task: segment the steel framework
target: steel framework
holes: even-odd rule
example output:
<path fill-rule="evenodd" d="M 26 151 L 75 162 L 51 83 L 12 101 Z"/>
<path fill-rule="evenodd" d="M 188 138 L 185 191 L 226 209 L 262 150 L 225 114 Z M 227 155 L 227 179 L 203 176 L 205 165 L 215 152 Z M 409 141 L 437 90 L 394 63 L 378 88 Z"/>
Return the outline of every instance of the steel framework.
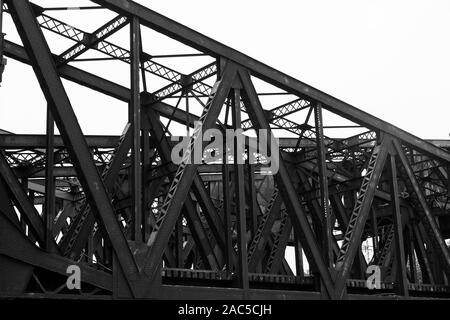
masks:
<path fill-rule="evenodd" d="M 450 254 L 445 240 L 450 237 L 449 191 L 450 145 L 445 141 L 425 141 L 134 2 L 126 0 L 92 0 L 93 6 L 78 9 L 93 10 L 101 8 L 115 12 L 117 16 L 92 32 L 86 32 L 51 16 L 52 11 L 27 0 L 0 0 L 0 76 L 4 71 L 7 57 L 32 66 L 47 101 L 47 135 L 29 135 L 0 132 L 0 297 L 45 297 L 103 299 L 336 299 L 419 297 L 450 297 Z M 265 174 L 266 162 L 238 164 L 236 158 L 249 158 L 249 147 L 240 152 L 235 148 L 234 161 L 214 164 L 191 164 L 187 161 L 197 147 L 203 148 L 202 134 L 213 128 L 223 131 L 230 128 L 259 133 L 262 128 L 281 137 L 280 141 L 272 140 L 280 151 L 276 174 Z M 83 134 L 61 79 L 68 80 L 127 103 L 129 111 L 122 136 L 87 136 Z M 78 61 L 95 61 L 99 64 L 112 60 L 129 64 L 130 86 L 126 87 L 75 66 Z M 191 48 L 193 53 L 152 55 L 143 50 L 143 28 L 151 29 Z M 173 122 L 187 127 L 190 143 L 179 166 L 170 161 L 174 143 L 170 137 Z M 200 57 L 208 61 L 201 67 L 182 74 L 170 65 L 171 59 L 194 59 Z M 1 16 L 12 16 L 23 46 L 3 38 Z M 44 32 L 54 33 L 71 41 L 72 45 L 58 55 L 51 51 Z M 82 287 L 79 291 L 66 288 L 67 269 L 71 264 L 81 267 Z M 381 269 L 381 285 L 375 291 L 366 287 L 367 265 L 378 265 Z M 111 36 L 129 28 L 129 48 L 115 44 Z M 342 126 L 325 126 L 325 113 L 341 116 Z M 332 138 L 325 134 L 332 129 L 339 132 L 355 131 L 350 137 Z M 275 108 L 263 102 L 267 96 L 284 98 Z M 263 83 L 274 92 L 265 92 L 257 86 Z M 155 90 L 149 88 L 160 81 L 165 84 Z M 54 135 L 55 123 L 61 135 Z M 95 51 L 101 58 L 88 56 Z"/>

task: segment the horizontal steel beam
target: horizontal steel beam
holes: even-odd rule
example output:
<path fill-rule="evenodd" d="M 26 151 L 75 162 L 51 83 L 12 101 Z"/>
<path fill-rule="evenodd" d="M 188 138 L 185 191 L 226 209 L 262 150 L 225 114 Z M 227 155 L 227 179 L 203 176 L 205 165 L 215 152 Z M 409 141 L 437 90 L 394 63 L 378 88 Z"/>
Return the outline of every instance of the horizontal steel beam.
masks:
<path fill-rule="evenodd" d="M 30 148 L 35 148 L 46 149 L 46 135 L 34 134 L 21 134 L 1 133 L 0 131 L 0 148 L 23 149 Z M 88 146 L 94 148 L 115 148 L 119 140 L 119 136 L 109 135 L 88 135 L 85 136 Z M 294 148 L 315 148 L 316 144 L 312 140 L 302 139 L 299 145 L 298 143 L 298 138 L 279 137 L 279 147 L 283 149 Z M 172 106 L 165 104 L 158 103 L 151 107 L 159 113 L 164 115 L 175 110 Z M 425 140 L 439 147 L 450 147 L 450 140 Z M 56 148 L 61 148 L 65 146 L 61 136 L 56 135 L 54 144 Z M 174 120 L 182 121 L 182 117 L 185 117 L 185 114 L 179 114 Z M 332 139 L 337 141 L 345 139 L 333 138 Z M 363 141 L 359 147 L 365 147 Z M 156 143 L 159 141 L 150 141 Z M 171 142 L 172 144 L 176 144 L 176 142 Z"/>
<path fill-rule="evenodd" d="M 46 135 L 20 134 L 0 134 L 0 148 L 22 149 L 26 149 L 28 148 L 32 149 L 37 148 L 46 149 Z M 92 148 L 115 148 L 117 145 L 120 136 L 85 136 L 88 146 Z M 54 148 L 61 148 L 65 146 L 65 145 L 61 136 L 54 136 Z"/>
<path fill-rule="evenodd" d="M 177 285 L 162 285 L 158 291 L 157 295 L 153 295 L 148 298 L 153 298 L 167 300 L 243 300 L 244 298 L 248 300 L 321 300 L 321 295 L 319 292 L 286 290 L 264 289 L 250 289 L 245 291 L 241 289 L 234 288 L 212 287 L 187 286 Z M 348 294 L 347 297 L 350 300 L 399 300 L 398 296 L 367 294 Z M 411 299 L 421 299 L 412 296 Z"/>
<path fill-rule="evenodd" d="M 28 189 L 36 192 L 44 194 L 46 193 L 45 186 L 40 184 L 29 181 L 27 182 Z M 67 192 L 59 190 L 55 190 L 55 197 L 61 199 L 70 201 L 74 201 L 76 200 L 75 196 Z"/>

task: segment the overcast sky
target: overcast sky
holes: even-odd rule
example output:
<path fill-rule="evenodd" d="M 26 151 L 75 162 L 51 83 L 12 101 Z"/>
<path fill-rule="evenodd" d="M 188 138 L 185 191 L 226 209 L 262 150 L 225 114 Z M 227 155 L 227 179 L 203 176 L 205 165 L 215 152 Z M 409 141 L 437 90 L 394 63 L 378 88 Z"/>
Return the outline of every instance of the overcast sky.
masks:
<path fill-rule="evenodd" d="M 231 0 L 225 1 L 197 0 L 186 1 L 178 0 L 140 0 L 144 5 L 251 56 L 315 87 L 423 138 L 445 139 L 449 137 L 450 91 L 450 1 L 439 0 L 427 1 L 404 1 L 324 0 L 304 1 Z M 41 131 L 45 122 L 45 103 L 29 68 L 10 61 L 4 76 L 5 80 L 0 91 L 0 128 L 18 132 L 29 133 Z M 111 118 L 126 117 L 126 111 L 123 104 L 89 93 L 78 88 L 71 98 L 80 118 L 92 122 L 82 128 L 88 133 L 117 133 L 123 126 L 106 129 L 114 120 L 101 122 L 103 129 L 96 129 L 92 120 L 93 108 L 109 113 Z M 98 27 L 108 20 L 79 19 L 79 27 L 88 24 Z M 62 1 L 43 1 L 49 5 L 61 5 Z M 69 94 L 75 90 L 73 85 L 65 84 Z M 96 122 L 98 127 L 100 120 L 97 116 Z M 88 1 L 78 1 L 84 5 Z"/>

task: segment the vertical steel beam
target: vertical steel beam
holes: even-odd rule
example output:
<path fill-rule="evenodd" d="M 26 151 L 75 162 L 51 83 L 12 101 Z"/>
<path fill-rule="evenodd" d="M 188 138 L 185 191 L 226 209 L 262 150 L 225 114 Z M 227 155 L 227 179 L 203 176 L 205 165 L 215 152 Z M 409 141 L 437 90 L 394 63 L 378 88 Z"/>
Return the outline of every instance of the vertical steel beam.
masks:
<path fill-rule="evenodd" d="M 142 146 L 142 174 L 141 178 L 142 188 L 142 233 L 143 241 L 146 241 L 145 236 L 148 233 L 152 230 L 148 230 L 148 226 L 147 222 L 150 217 L 151 213 L 150 206 L 149 204 L 152 199 L 150 197 L 149 183 L 147 180 L 149 176 L 150 172 L 151 165 L 150 160 L 150 143 L 149 130 L 146 128 L 142 130 L 141 144 Z"/>
<path fill-rule="evenodd" d="M 232 235 L 233 235 L 233 227 L 231 217 L 231 209 L 232 197 L 230 191 L 230 173 L 228 165 L 227 152 L 224 152 L 224 162 L 222 170 L 222 181 L 223 203 L 223 215 L 225 231 L 225 247 L 226 261 L 227 271 L 232 272 L 234 267 L 232 254 L 234 251 Z M 223 150 L 227 151 L 226 150 L 226 142 L 224 138 L 223 145 Z"/>
<path fill-rule="evenodd" d="M 378 238 L 378 231 L 377 218 L 376 211 L 372 206 L 371 211 L 371 222 L 372 234 L 373 254 L 376 257 L 378 254 L 379 247 Z"/>
<path fill-rule="evenodd" d="M 316 141 L 318 156 L 319 177 L 321 212 L 322 227 L 323 235 L 322 234 L 323 242 L 323 250 L 324 260 L 328 263 L 329 267 L 332 267 L 334 262 L 332 248 L 332 234 L 331 215 L 329 205 L 329 196 L 327 172 L 326 157 L 326 149 L 324 141 L 322 110 L 322 105 L 318 102 L 314 107 L 315 122 L 316 130 Z"/>
<path fill-rule="evenodd" d="M 238 145 L 239 141 L 238 137 L 234 137 L 234 155 L 235 191 L 236 218 L 237 222 L 238 248 L 239 257 L 238 258 L 238 272 L 239 286 L 245 290 L 249 289 L 248 274 L 247 251 L 247 239 L 246 216 L 245 188 L 244 183 L 244 170 L 243 157 L 244 155 L 239 153 L 240 149 Z M 236 131 L 241 128 L 241 102 L 240 89 L 234 87 L 232 99 L 232 111 L 233 125 Z"/>
<path fill-rule="evenodd" d="M 257 214 L 259 210 L 258 211 L 257 197 L 255 181 L 255 166 L 249 162 L 251 158 L 250 155 L 247 160 L 248 161 L 247 166 L 248 185 L 249 201 L 249 212 L 250 218 L 249 220 L 251 224 L 252 236 L 254 236 L 258 228 Z"/>
<path fill-rule="evenodd" d="M 142 183 L 141 160 L 141 116 L 140 93 L 140 47 L 140 26 L 138 18 L 134 17 L 131 18 L 130 33 L 130 46 L 131 62 L 130 66 L 131 86 L 131 91 L 130 112 L 129 121 L 132 127 L 132 200 L 133 215 L 134 227 L 134 234 L 133 239 L 138 242 L 143 242 L 142 227 Z"/>
<path fill-rule="evenodd" d="M 29 199 L 30 200 L 28 193 L 28 189 L 27 187 L 28 183 L 28 179 L 27 178 L 23 178 L 19 181 L 19 185 L 21 185 L 22 186 L 25 199 Z M 27 215 L 22 212 L 20 212 L 20 219 L 21 225 L 23 230 L 25 231 L 27 226 L 26 216 Z M 14 193 L 13 189 L 8 185 L 9 190 L 10 188 L 11 194 L 15 197 L 17 198 L 14 200 L 18 202 L 17 197 Z M 34 237 L 33 233 L 29 233 L 29 237 L 31 235 L 30 239 L 33 239 Z M 16 206 L 19 210 L 20 211 L 20 207 L 16 203 Z M 44 243 L 45 246 L 45 239 L 43 239 Z M 7 182 L 6 178 L 4 182 Z"/>
<path fill-rule="evenodd" d="M 294 231 L 295 247 L 295 252 L 296 272 L 296 276 L 303 280 L 304 277 L 304 272 L 303 253 L 302 246 L 300 241 L 298 237 Z"/>
<path fill-rule="evenodd" d="M 395 247 L 396 252 L 395 256 L 395 260 L 397 265 L 397 293 L 402 296 L 409 297 L 407 275 L 406 270 L 406 266 L 404 246 L 403 229 L 398 188 L 397 173 L 395 155 L 391 153 L 390 158 L 390 188 L 391 204 L 394 223 Z"/>
<path fill-rule="evenodd" d="M 129 283 L 131 279 L 131 275 L 137 273 L 137 267 L 118 221 L 115 216 L 114 210 L 97 169 L 92 159 L 91 154 L 61 80 L 57 72 L 49 47 L 37 22 L 33 11 L 29 2 L 25 0 L 9 1 L 9 8 L 14 21 L 40 84 L 62 136 L 77 171 L 84 190 L 96 209 L 116 251 L 118 258 Z"/>
<path fill-rule="evenodd" d="M 45 176 L 46 174 L 45 185 L 45 215 L 46 237 L 46 250 L 50 251 L 52 247 L 53 238 L 53 234 L 52 230 L 53 226 L 53 221 L 55 213 L 55 179 L 53 174 L 54 158 L 54 121 L 53 117 L 51 113 L 50 107 L 47 107 L 47 134 L 46 138 L 47 142 L 46 157 L 46 169 Z"/>
<path fill-rule="evenodd" d="M 178 268 L 182 268 L 183 266 L 183 225 L 182 223 L 183 219 L 181 215 L 180 216 L 175 226 L 175 235 L 174 239 L 175 243 L 174 248 L 175 246 L 175 255 L 177 264 L 176 267 Z M 191 230 L 191 232 L 195 232 L 195 230 Z"/>

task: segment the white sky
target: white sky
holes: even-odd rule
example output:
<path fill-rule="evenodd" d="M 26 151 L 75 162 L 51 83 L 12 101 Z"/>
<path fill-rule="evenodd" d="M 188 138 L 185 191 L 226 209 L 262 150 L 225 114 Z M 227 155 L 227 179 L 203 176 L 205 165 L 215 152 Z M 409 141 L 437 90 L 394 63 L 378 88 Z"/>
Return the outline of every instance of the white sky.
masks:
<path fill-rule="evenodd" d="M 189 1 L 175 0 L 140 0 L 144 5 L 251 56 L 296 78 L 423 138 L 444 139 L 449 138 L 450 89 L 450 1 L 439 0 L 427 1 L 406 1 L 322 0 L 270 1 L 266 0 L 228 1 L 194 0 Z M 29 69 L 9 59 L 0 93 L 0 128 L 20 133 L 40 133 L 45 125 L 45 102 Z M 126 118 L 126 105 L 67 83 L 66 87 L 86 133 L 120 133 Z M 91 25 L 97 27 L 106 22 L 107 18 L 99 21 L 92 19 L 79 20 L 77 26 Z M 42 0 L 52 6 L 75 1 L 58 1 Z M 106 112 L 109 116 L 108 120 L 100 117 Z M 62 48 L 71 44 L 62 42 Z"/>

